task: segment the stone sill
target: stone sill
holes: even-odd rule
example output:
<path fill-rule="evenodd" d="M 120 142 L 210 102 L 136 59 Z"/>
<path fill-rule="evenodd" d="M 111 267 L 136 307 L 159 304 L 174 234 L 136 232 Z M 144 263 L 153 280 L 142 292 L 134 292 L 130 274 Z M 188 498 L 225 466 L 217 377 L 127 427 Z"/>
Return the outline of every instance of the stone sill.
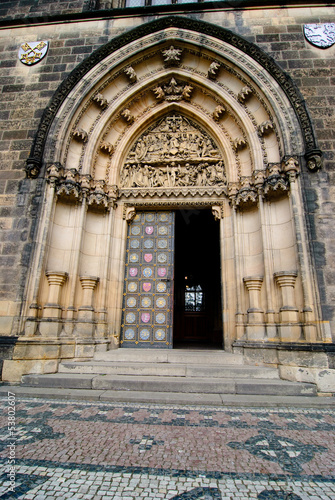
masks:
<path fill-rule="evenodd" d="M 297 351 L 320 352 L 331 353 L 335 352 L 335 343 L 321 343 L 289 342 L 264 342 L 242 341 L 235 341 L 232 347 L 246 348 L 255 349 L 271 349 L 291 351 Z"/>

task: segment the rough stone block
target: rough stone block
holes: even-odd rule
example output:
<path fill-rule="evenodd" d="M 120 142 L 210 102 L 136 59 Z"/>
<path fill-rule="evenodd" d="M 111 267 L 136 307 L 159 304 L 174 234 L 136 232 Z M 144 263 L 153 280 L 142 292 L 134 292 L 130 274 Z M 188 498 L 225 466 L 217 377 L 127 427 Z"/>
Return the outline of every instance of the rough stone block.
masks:
<path fill-rule="evenodd" d="M 328 368 L 328 358 L 326 353 L 320 352 L 305 351 L 301 351 L 293 350 L 295 351 L 278 350 L 278 360 L 281 365 L 286 365 L 302 367 L 311 367 Z"/>
<path fill-rule="evenodd" d="M 59 354 L 60 348 L 59 343 L 48 343 L 36 340 L 30 341 L 28 339 L 22 338 L 19 338 L 14 350 L 13 359 L 18 360 L 38 360 L 55 359 L 59 358 Z"/>
<path fill-rule="evenodd" d="M 49 373 L 53 373 L 57 372 L 58 364 L 58 360 L 4 360 L 2 375 L 2 380 L 9 382 L 21 382 L 21 377 L 25 374 L 34 373 L 38 374 Z"/>

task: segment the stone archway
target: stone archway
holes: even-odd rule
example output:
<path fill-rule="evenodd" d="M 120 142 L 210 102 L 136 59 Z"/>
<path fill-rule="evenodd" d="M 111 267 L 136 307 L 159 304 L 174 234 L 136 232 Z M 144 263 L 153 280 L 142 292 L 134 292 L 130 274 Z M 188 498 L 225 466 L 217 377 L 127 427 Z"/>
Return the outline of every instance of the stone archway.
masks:
<path fill-rule="evenodd" d="M 211 208 L 220 224 L 222 310 L 225 347 L 230 351 L 237 342 L 271 342 L 322 341 L 326 339 L 318 313 L 317 289 L 313 280 L 299 176 L 300 168 L 320 168 L 320 154 L 303 101 L 290 80 L 269 57 L 252 44 L 221 28 L 177 17 L 155 21 L 115 39 L 81 64 L 59 89 L 43 117 L 27 166 L 27 176 L 34 177 L 45 170 L 46 180 L 42 215 L 36 242 L 36 250 L 27 283 L 25 311 L 22 320 L 23 342 L 38 342 L 40 351 L 48 350 L 55 367 L 60 357 L 91 357 L 97 349 L 119 347 L 122 318 L 127 226 L 139 210 Z M 145 138 L 156 135 L 167 117 L 186 123 L 184 147 L 172 131 L 167 151 L 157 150 L 163 157 L 163 164 L 145 144 Z M 182 148 L 188 154 L 182 159 Z M 38 369 L 44 371 L 43 361 Z"/>

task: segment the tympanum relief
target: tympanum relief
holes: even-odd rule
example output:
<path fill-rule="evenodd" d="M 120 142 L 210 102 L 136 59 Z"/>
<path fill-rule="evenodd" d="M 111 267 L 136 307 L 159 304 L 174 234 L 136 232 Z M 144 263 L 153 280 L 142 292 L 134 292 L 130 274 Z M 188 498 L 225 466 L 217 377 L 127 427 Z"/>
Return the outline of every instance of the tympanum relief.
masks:
<path fill-rule="evenodd" d="M 130 151 L 120 174 L 120 189 L 145 188 L 201 187 L 208 187 L 212 186 L 221 187 L 226 185 L 226 179 L 223 160 L 215 143 L 206 133 L 188 119 L 178 114 L 174 114 L 166 117 L 156 124 L 138 139 Z"/>

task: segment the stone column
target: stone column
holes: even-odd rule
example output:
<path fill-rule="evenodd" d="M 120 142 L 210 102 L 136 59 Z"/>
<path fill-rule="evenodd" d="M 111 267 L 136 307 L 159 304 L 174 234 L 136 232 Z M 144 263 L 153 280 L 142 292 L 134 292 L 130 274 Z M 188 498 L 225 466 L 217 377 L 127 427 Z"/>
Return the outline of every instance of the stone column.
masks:
<path fill-rule="evenodd" d="M 82 301 L 83 305 L 79 307 L 78 312 L 78 321 L 84 321 L 93 322 L 94 320 L 93 296 L 93 292 L 99 281 L 99 278 L 95 276 L 80 276 L 80 281 L 83 291 L 83 296 Z"/>
<path fill-rule="evenodd" d="M 269 207 L 264 206 L 263 198 L 260 192 L 259 194 L 259 207 L 260 211 L 262 235 L 265 276 L 266 304 L 267 304 L 266 317 L 266 333 L 268 339 L 273 339 L 277 337 L 275 322 L 275 313 L 273 305 L 273 283 L 272 279 L 273 269 L 273 265 L 269 249 L 270 247 L 269 243 L 268 224 L 266 209 Z"/>
<path fill-rule="evenodd" d="M 105 232 L 106 236 L 106 242 L 104 259 L 102 267 L 102 273 L 100 283 L 100 301 L 99 310 L 97 311 L 98 319 L 96 333 L 96 337 L 101 338 L 105 338 L 108 332 L 107 317 L 108 282 L 110 273 L 110 258 L 112 239 L 112 230 L 114 222 L 114 213 L 116 205 L 113 198 L 109 205 L 109 208 L 106 217 L 107 217 L 106 224 L 107 227 Z"/>
<path fill-rule="evenodd" d="M 237 219 L 237 210 L 235 204 L 232 208 L 233 214 L 233 226 L 234 236 L 233 240 L 234 244 L 235 277 L 236 283 L 236 338 L 237 340 L 242 338 L 244 334 L 243 318 L 243 314 L 241 304 L 241 298 L 240 279 L 241 275 L 240 268 L 240 253 L 239 229 L 239 225 Z"/>
<path fill-rule="evenodd" d="M 76 288 L 77 286 L 81 244 L 82 246 L 83 231 L 85 223 L 87 211 L 87 194 L 89 189 L 91 177 L 88 175 L 82 177 L 81 183 L 82 195 L 82 200 L 77 216 L 76 222 L 75 235 L 72 250 L 71 273 L 69 284 L 70 290 L 67 311 L 67 320 L 64 325 L 64 335 L 72 335 L 74 327 L 74 315 L 76 310 L 75 305 Z"/>
<path fill-rule="evenodd" d="M 61 289 L 69 275 L 65 272 L 48 271 L 46 274 L 49 286 L 48 300 L 43 309 L 43 317 L 40 326 L 40 331 L 41 335 L 54 336 L 58 336 L 61 330 L 62 325 L 60 320 L 61 318 L 62 308 L 60 304 L 60 299 Z"/>
<path fill-rule="evenodd" d="M 247 336 L 248 340 L 263 340 L 265 332 L 264 325 L 264 313 L 261 307 L 260 308 L 261 302 L 260 292 L 262 285 L 263 281 L 263 277 L 257 276 L 252 277 L 244 277 L 243 281 L 248 291 L 249 297 L 249 307 L 247 311 L 248 315 Z"/>
<path fill-rule="evenodd" d="M 299 321 L 299 311 L 295 303 L 295 294 L 294 289 L 297 276 L 297 272 L 293 271 L 283 271 L 274 273 L 274 277 L 276 282 L 280 288 L 282 297 L 282 306 L 280 309 L 280 324 L 279 328 L 280 332 L 281 340 L 290 341 L 295 341 L 301 339 L 301 330 L 300 325 L 296 325 Z"/>
<path fill-rule="evenodd" d="M 36 242 L 35 255 L 32 267 L 29 274 L 28 289 L 28 297 L 27 299 L 29 306 L 27 313 L 28 318 L 25 325 L 25 334 L 29 336 L 35 334 L 37 324 L 36 319 L 41 308 L 39 304 L 39 293 L 43 267 L 44 268 L 46 249 L 51 230 L 51 222 L 53 218 L 55 207 L 55 185 L 61 174 L 62 168 L 60 165 L 52 165 L 48 170 L 48 175 L 46 188 L 43 203 L 44 209 L 40 220 L 40 224 Z"/>
<path fill-rule="evenodd" d="M 307 241 L 307 233 L 304 222 L 302 197 L 298 183 L 299 165 L 298 161 L 294 158 L 289 158 L 283 165 L 283 170 L 287 173 L 290 186 L 290 196 L 292 216 L 294 223 L 296 235 L 299 263 L 299 270 L 301 275 L 301 279 L 304 303 L 303 310 L 304 336 L 306 341 L 311 342 L 316 340 L 317 334 L 315 320 L 315 315 L 312 307 L 316 302 L 313 298 L 313 292 L 312 287 L 313 279 Z"/>

